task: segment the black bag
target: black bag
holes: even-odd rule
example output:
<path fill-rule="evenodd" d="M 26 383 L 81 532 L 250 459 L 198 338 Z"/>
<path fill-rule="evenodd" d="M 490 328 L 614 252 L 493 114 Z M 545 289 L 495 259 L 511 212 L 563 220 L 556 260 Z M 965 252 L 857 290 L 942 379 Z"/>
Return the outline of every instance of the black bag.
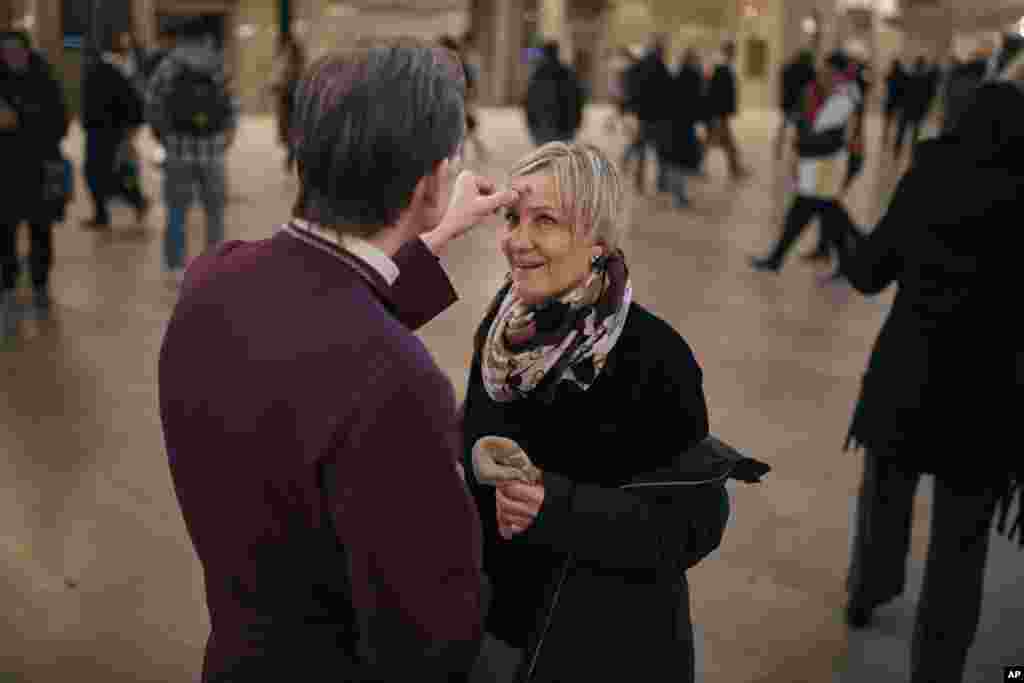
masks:
<path fill-rule="evenodd" d="M 215 135 L 227 129 L 232 110 L 230 97 L 225 88 L 212 73 L 180 63 L 180 70 L 173 81 L 166 101 L 170 129 L 177 133 L 194 137 L 206 137 Z"/>

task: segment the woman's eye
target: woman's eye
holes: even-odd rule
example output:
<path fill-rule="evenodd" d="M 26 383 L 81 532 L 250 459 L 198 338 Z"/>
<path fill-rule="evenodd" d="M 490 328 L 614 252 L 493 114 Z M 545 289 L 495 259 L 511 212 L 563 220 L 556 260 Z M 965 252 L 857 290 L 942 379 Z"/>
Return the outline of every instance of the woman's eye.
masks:
<path fill-rule="evenodd" d="M 557 223 L 552 217 L 543 215 L 538 218 L 538 222 L 542 224 L 549 225 Z"/>
<path fill-rule="evenodd" d="M 514 224 L 518 223 L 519 217 L 517 213 L 512 211 L 506 211 L 505 218 L 506 218 L 506 222 L 510 224 Z"/>

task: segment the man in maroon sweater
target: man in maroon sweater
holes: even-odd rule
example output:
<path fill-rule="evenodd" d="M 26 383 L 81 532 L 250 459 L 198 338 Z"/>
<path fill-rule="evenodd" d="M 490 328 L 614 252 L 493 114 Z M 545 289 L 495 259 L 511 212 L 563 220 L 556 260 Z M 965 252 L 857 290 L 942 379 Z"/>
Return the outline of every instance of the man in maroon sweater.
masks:
<path fill-rule="evenodd" d="M 485 601 L 482 586 L 479 518 L 456 465 L 461 452 L 453 388 L 413 332 L 457 299 L 437 257 L 442 246 L 517 197 L 466 171 L 453 183 L 464 134 L 464 90 L 459 66 L 441 49 L 400 43 L 362 48 L 317 62 L 299 86 L 293 135 L 301 186 L 292 221 L 268 240 L 225 243 L 192 262 L 165 337 L 159 361 L 160 407 L 171 472 L 186 524 L 204 569 L 211 626 L 202 681 L 436 681 L 464 679 L 478 652 Z"/>

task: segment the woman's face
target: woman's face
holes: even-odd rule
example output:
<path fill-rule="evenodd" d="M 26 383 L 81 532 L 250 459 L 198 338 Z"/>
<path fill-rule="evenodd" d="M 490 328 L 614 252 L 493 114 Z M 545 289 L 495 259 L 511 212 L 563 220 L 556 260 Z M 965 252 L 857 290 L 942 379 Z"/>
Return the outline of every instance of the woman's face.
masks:
<path fill-rule="evenodd" d="M 535 304 L 559 295 L 581 283 L 589 275 L 592 258 L 601 254 L 604 249 L 592 241 L 575 235 L 571 217 L 565 215 L 559 203 L 553 176 L 545 171 L 512 179 L 511 187 L 519 192 L 520 200 L 506 210 L 506 226 L 501 234 L 501 247 L 508 261 L 517 293 L 525 303 Z"/>

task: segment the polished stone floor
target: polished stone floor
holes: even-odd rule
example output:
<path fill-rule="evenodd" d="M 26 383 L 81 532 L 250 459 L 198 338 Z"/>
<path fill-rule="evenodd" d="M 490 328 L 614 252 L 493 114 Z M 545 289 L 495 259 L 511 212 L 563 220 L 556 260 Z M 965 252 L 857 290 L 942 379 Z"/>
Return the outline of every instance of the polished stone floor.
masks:
<path fill-rule="evenodd" d="M 692 183 L 694 208 L 682 213 L 649 196 L 636 199 L 627 249 L 638 299 L 673 324 L 690 341 L 704 370 L 713 431 L 775 467 L 763 485 L 733 487 L 733 517 L 720 550 L 691 571 L 701 679 L 707 682 L 905 682 L 914 601 L 927 544 L 928 490 L 919 495 L 908 595 L 880 611 L 879 629 L 849 637 L 842 620 L 850 528 L 862 459 L 840 451 L 860 375 L 893 293 L 865 299 L 842 284 L 821 284 L 823 270 L 793 259 L 779 276 L 751 272 L 746 259 L 765 250 L 777 234 L 785 193 L 785 175 L 770 156 L 774 114 L 753 111 L 740 118 L 736 129 L 755 177 L 738 185 L 729 182 L 719 153 L 709 160 L 710 179 Z M 163 209 L 154 210 L 144 230 L 133 225 L 129 209 L 117 209 L 112 235 L 97 235 L 78 228 L 89 209 L 82 183 L 66 224 L 57 228 L 53 320 L 22 323 L 18 340 L 0 353 L 0 681 L 53 681 L 164 682 L 195 680 L 207 627 L 201 574 L 175 503 L 163 452 L 156 398 L 156 356 L 175 293 L 160 271 Z M 505 272 L 496 249 L 495 227 L 488 224 L 452 247 L 445 261 L 462 299 L 421 334 L 461 394 L 464 386 L 473 330 Z M 249 118 L 230 159 L 231 201 L 227 214 L 229 238 L 264 239 L 287 215 L 296 185 L 284 176 L 269 119 Z M 981 632 L 971 657 L 968 681 L 995 681 L 1001 665 L 1024 662 L 1024 582 L 1019 580 L 1023 556 L 997 537 L 991 553 Z M 476 167 L 497 175 L 529 147 L 519 111 L 486 110 L 481 125 L 492 159 Z M 873 156 L 850 201 L 856 219 L 873 223 L 898 171 Z M 606 109 L 591 109 L 584 136 L 619 155 L 624 140 L 602 130 Z M 202 243 L 202 223 L 197 212 L 188 229 L 193 251 Z M 82 141 L 77 130 L 65 145 L 70 156 L 79 162 Z M 150 164 L 145 179 L 150 194 L 159 192 L 159 176 Z M 814 243 L 809 235 L 799 245 L 804 251 Z M 230 504 L 230 483 L 225 481 L 225 504 Z"/>

